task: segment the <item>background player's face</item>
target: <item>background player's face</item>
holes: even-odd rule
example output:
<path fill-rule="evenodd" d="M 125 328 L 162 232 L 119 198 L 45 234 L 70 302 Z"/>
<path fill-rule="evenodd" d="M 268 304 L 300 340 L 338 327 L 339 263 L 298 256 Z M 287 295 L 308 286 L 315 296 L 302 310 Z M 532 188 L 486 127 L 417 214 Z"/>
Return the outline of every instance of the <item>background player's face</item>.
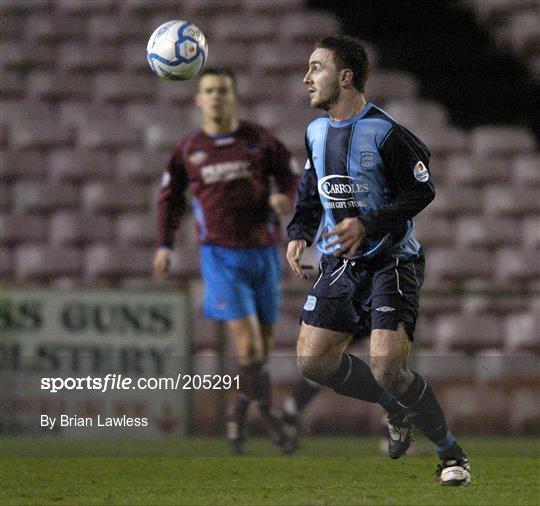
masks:
<path fill-rule="evenodd" d="M 201 110 L 205 120 L 221 121 L 225 119 L 229 119 L 234 115 L 236 103 L 236 94 L 232 80 L 229 76 L 208 74 L 202 77 L 199 83 L 199 88 L 195 100 L 196 104 Z"/>
<path fill-rule="evenodd" d="M 334 56 L 332 51 L 324 48 L 317 48 L 312 54 L 309 61 L 309 68 L 303 80 L 304 84 L 308 87 L 311 107 L 325 110 L 329 110 L 337 101 L 340 93 L 339 78 L 339 73 L 334 60 Z"/>

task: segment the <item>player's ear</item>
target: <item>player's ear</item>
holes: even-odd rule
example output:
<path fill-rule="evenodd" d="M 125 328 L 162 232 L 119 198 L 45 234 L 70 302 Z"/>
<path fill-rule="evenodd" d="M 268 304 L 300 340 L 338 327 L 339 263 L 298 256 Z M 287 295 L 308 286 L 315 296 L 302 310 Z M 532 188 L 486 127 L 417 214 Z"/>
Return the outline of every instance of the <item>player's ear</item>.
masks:
<path fill-rule="evenodd" d="M 352 84 L 353 76 L 353 71 L 347 68 L 340 71 L 340 84 L 344 87 L 348 86 L 348 85 Z"/>

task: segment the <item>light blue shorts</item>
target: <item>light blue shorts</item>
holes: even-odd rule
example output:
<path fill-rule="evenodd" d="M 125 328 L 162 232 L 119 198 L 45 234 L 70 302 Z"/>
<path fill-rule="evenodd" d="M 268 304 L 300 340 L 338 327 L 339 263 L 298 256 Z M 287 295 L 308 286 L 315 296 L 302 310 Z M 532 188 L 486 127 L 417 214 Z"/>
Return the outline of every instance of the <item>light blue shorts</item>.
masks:
<path fill-rule="evenodd" d="M 277 248 L 273 246 L 253 248 L 234 248 L 211 245 L 201 245 L 201 270 L 205 286 L 204 299 L 204 314 L 209 318 L 217 320 L 234 320 L 253 315 L 257 316 L 262 323 L 275 323 L 279 317 L 281 268 Z"/>

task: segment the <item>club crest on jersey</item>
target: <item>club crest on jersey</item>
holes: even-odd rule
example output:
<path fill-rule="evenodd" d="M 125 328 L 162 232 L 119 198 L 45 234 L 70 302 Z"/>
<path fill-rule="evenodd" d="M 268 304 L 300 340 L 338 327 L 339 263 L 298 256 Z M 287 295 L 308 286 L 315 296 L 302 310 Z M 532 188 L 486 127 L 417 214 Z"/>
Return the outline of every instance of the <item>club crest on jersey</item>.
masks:
<path fill-rule="evenodd" d="M 200 164 L 204 162 L 208 156 L 208 155 L 205 151 L 199 150 L 190 154 L 188 158 L 190 163 L 196 165 Z"/>
<path fill-rule="evenodd" d="M 415 179 L 419 181 L 420 182 L 427 182 L 429 178 L 429 173 L 427 168 L 423 162 L 422 161 L 418 161 L 415 166 L 413 172 Z"/>
<path fill-rule="evenodd" d="M 364 168 L 371 168 L 375 166 L 375 154 L 372 152 L 362 152 L 361 154 L 360 161 L 360 165 Z"/>

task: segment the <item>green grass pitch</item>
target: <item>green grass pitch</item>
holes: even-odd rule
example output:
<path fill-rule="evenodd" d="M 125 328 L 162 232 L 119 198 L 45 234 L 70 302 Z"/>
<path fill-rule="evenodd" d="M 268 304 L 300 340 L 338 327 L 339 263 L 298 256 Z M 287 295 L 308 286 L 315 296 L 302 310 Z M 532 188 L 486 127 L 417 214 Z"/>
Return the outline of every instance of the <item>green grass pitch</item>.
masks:
<path fill-rule="evenodd" d="M 463 439 L 473 467 L 473 484 L 465 488 L 443 488 L 434 477 L 435 454 L 405 457 L 396 461 L 379 455 L 377 440 L 362 438 L 310 438 L 302 440 L 302 449 L 293 457 L 279 456 L 265 439 L 250 440 L 249 455 L 238 457 L 229 456 L 223 439 L 207 439 L 151 441 L 115 441 L 105 442 L 2 438 L 0 442 L 0 505 L 195 505 L 214 506 L 303 505 L 307 506 L 370 505 L 540 505 L 539 439 Z"/>

